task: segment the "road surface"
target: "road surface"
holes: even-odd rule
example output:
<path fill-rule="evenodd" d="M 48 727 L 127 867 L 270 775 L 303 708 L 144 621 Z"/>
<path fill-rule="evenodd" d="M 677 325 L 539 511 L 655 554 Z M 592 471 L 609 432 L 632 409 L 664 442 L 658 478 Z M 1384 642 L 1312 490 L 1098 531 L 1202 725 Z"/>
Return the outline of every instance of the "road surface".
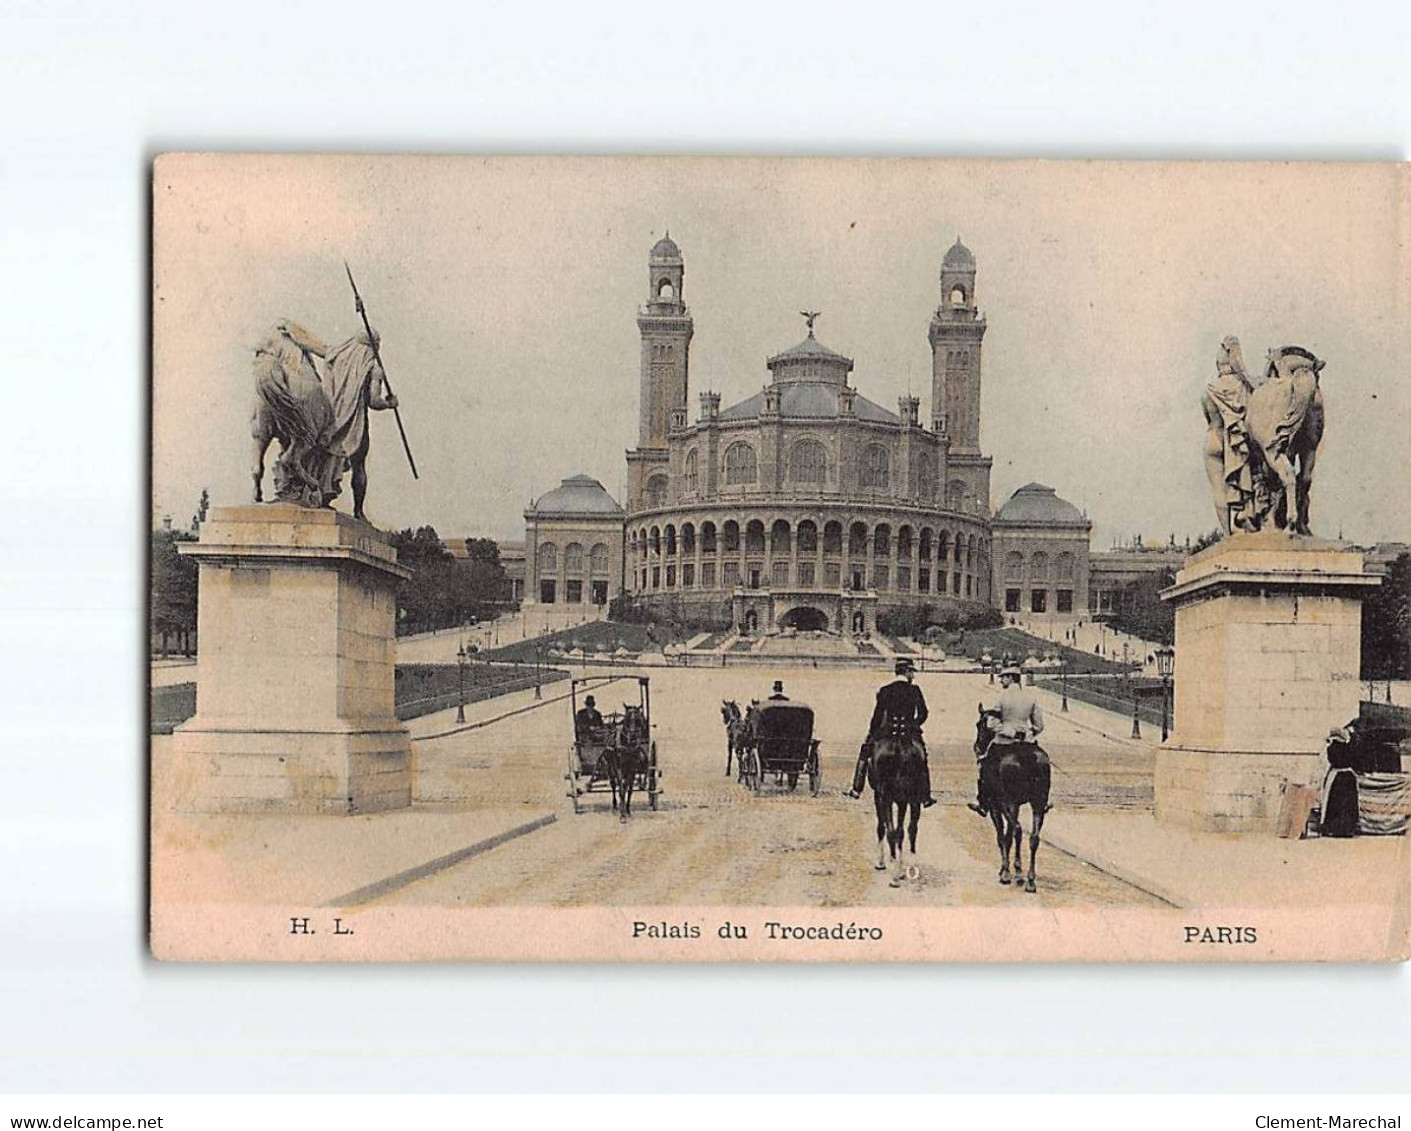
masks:
<path fill-rule="evenodd" d="M 1150 896 L 1051 848 L 1039 851 L 1039 892 L 1031 896 L 997 883 L 998 854 L 991 825 L 963 806 L 974 792 L 973 738 L 977 703 L 996 692 L 983 676 L 926 674 L 917 677 L 933 713 L 926 729 L 939 805 L 923 813 L 918 842 L 919 878 L 900 889 L 889 888 L 886 874 L 875 872 L 875 819 L 870 794 L 856 801 L 844 796 L 877 686 L 886 679 L 876 672 L 746 667 L 730 670 L 660 669 L 650 672 L 654 732 L 665 777 L 661 808 L 653 813 L 641 794 L 626 825 L 612 813 L 608 794 L 588 795 L 583 813 L 574 816 L 562 781 L 572 729 L 568 702 L 551 704 L 490 726 L 418 744 L 418 797 L 428 806 L 554 808 L 558 822 L 396 892 L 394 902 L 449 906 L 717 904 L 795 906 L 904 905 L 1159 906 Z M 758 798 L 726 776 L 721 699 L 765 698 L 773 678 L 783 678 L 789 695 L 815 707 L 824 778 L 820 797 L 768 784 Z M 1150 748 L 1104 737 L 1054 712 L 1043 740 L 1055 764 L 1053 827 L 1061 826 L 1066 808 L 1150 806 Z M 635 682 L 631 678 L 595 690 L 604 713 L 636 698 Z"/>

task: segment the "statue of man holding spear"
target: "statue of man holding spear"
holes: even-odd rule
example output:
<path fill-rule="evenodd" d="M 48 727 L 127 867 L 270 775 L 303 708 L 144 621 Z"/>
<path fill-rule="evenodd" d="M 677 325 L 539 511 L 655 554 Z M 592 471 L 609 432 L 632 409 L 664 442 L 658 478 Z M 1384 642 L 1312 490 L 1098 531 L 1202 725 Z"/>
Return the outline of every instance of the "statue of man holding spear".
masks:
<path fill-rule="evenodd" d="M 346 459 L 351 473 L 355 517 L 367 522 L 364 507 L 367 485 L 366 462 L 370 444 L 368 424 L 368 410 L 393 410 L 413 475 L 417 473 L 400 417 L 397 398 L 393 394 L 380 358 L 380 337 L 370 325 L 349 268 L 348 277 L 354 293 L 357 311 L 363 322 L 363 331 L 337 346 L 326 355 L 330 387 L 329 392 L 334 411 L 333 443 Z"/>

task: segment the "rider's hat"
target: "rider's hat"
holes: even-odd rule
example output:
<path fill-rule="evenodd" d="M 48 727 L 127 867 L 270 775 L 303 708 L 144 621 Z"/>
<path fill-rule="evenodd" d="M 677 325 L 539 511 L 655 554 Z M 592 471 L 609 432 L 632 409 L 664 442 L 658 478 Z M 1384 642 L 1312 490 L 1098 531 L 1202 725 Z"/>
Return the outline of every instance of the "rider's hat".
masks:
<path fill-rule="evenodd" d="M 1017 678 L 1022 678 L 1022 671 L 1018 664 L 1011 660 L 1004 665 L 1000 673 L 1003 676 L 1011 676 Z"/>
<path fill-rule="evenodd" d="M 595 706 L 595 700 L 594 696 L 590 694 L 585 699 L 585 706 L 591 707 Z"/>
<path fill-rule="evenodd" d="M 777 694 L 783 692 L 783 683 L 780 679 L 773 682 L 773 692 Z"/>
<path fill-rule="evenodd" d="M 894 670 L 895 674 L 905 674 L 914 673 L 915 669 L 915 664 L 910 658 L 902 657 L 895 660 Z"/>

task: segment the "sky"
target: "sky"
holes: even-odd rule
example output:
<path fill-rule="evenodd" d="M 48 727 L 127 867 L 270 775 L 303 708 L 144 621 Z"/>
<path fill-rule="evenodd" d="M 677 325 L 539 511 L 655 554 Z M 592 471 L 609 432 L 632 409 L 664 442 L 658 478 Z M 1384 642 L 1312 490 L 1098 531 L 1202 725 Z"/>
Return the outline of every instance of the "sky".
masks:
<path fill-rule="evenodd" d="M 522 538 L 525 505 L 569 475 L 586 471 L 622 500 L 626 449 L 636 444 L 639 353 L 636 311 L 647 296 L 647 251 L 668 228 L 685 258 L 684 297 L 694 318 L 688 413 L 695 420 L 700 390 L 718 390 L 727 406 L 767 383 L 766 358 L 804 337 L 801 309 L 819 310 L 818 339 L 855 360 L 854 385 L 889 409 L 910 389 L 930 420 L 929 319 L 938 302 L 941 257 L 958 235 L 978 258 L 976 298 L 989 323 L 983 350 L 981 448 L 993 457 L 992 506 L 1031 480 L 1051 485 L 1093 519 L 1095 550 L 1140 533 L 1147 542 L 1203 533 L 1216 522 L 1201 458 L 1205 427 L 1198 401 L 1224 335 L 1238 334 L 1251 369 L 1276 345 L 1303 344 L 1328 362 L 1321 377 L 1328 421 L 1313 491 L 1313 531 L 1363 542 L 1410 539 L 1411 324 L 1405 244 L 1409 187 L 1404 166 L 1361 164 L 618 158 L 187 156 L 160 157 L 154 173 L 153 512 L 185 525 L 204 487 L 217 505 L 250 498 L 251 350 L 278 318 L 291 317 L 333 344 L 358 328 L 342 261 L 351 263 L 375 328 L 421 477 L 411 478 L 390 413 L 373 414 L 368 515 L 382 528 L 432 524 L 443 537 Z"/>

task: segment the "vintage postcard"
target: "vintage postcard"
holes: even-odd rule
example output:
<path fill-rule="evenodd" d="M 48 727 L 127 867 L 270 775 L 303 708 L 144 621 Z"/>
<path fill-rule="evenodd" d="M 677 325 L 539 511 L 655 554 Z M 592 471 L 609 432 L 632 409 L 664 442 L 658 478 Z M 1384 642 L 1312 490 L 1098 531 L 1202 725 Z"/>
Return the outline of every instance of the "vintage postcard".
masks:
<path fill-rule="evenodd" d="M 151 944 L 158 958 L 194 961 L 701 961 L 1400 960 L 1411 941 L 1411 288 L 1407 167 L 1387 164 L 170 155 L 154 162 L 151 586 Z"/>

